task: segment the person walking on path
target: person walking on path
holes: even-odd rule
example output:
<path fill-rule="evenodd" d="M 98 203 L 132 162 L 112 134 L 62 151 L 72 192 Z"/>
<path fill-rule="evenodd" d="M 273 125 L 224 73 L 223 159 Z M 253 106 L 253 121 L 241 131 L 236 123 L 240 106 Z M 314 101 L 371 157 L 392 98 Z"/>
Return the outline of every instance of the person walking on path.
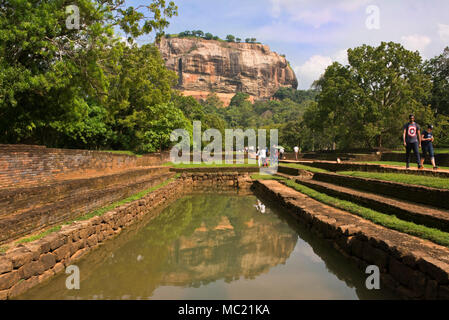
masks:
<path fill-rule="evenodd" d="M 422 145 L 422 152 L 423 152 L 421 160 L 421 166 L 423 167 L 425 161 L 426 153 L 430 153 L 429 154 L 431 161 L 434 170 L 438 170 L 438 167 L 436 166 L 434 153 L 433 144 L 434 139 L 432 131 L 433 131 L 433 125 L 429 124 L 426 131 L 424 131 L 421 137 Z"/>
<path fill-rule="evenodd" d="M 282 160 L 284 159 L 284 152 L 285 152 L 283 147 L 280 147 L 279 152 L 279 159 Z"/>
<path fill-rule="evenodd" d="M 421 141 L 420 126 L 415 122 L 415 118 L 412 113 L 409 117 L 409 122 L 404 125 L 403 136 L 403 142 L 406 149 L 406 169 L 409 169 L 410 163 L 411 149 L 414 153 L 415 154 L 419 170 L 423 169 L 420 158 L 419 149 L 421 146 Z"/>
<path fill-rule="evenodd" d="M 264 166 L 264 164 L 266 160 L 266 149 L 264 148 L 260 148 L 258 152 L 258 163 L 259 167 Z"/>
<path fill-rule="evenodd" d="M 296 146 L 292 149 L 294 149 L 295 157 L 296 162 L 298 159 L 299 148 L 300 147 Z"/>

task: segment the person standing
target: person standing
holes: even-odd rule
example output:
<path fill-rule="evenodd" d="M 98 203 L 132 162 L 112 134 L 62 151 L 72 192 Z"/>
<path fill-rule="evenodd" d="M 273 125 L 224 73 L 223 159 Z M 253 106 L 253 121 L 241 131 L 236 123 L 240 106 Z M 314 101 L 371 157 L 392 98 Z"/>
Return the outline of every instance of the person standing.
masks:
<path fill-rule="evenodd" d="M 294 147 L 295 158 L 296 162 L 298 159 L 299 147 L 297 146 Z"/>
<path fill-rule="evenodd" d="M 264 166 L 266 159 L 266 149 L 264 148 L 260 148 L 259 152 L 258 150 L 259 156 L 258 154 L 259 159 L 258 157 L 259 163 L 259 167 Z"/>
<path fill-rule="evenodd" d="M 285 152 L 283 147 L 280 147 L 279 152 L 279 156 L 280 160 L 283 160 L 284 158 L 284 152 Z"/>
<path fill-rule="evenodd" d="M 426 131 L 424 131 L 421 137 L 422 145 L 422 152 L 423 152 L 421 160 L 421 166 L 423 167 L 426 155 L 426 153 L 430 153 L 429 154 L 434 171 L 438 169 L 437 165 L 436 167 L 435 159 L 433 145 L 434 138 L 433 135 L 433 125 L 429 124 Z"/>
<path fill-rule="evenodd" d="M 415 122 L 415 118 L 413 114 L 410 114 L 409 118 L 409 122 L 404 125 L 403 129 L 403 142 L 406 149 L 406 169 L 409 169 L 410 163 L 410 159 L 411 151 L 412 149 L 415 154 L 419 170 L 423 169 L 420 158 L 419 149 L 421 146 L 421 141 L 420 126 Z"/>

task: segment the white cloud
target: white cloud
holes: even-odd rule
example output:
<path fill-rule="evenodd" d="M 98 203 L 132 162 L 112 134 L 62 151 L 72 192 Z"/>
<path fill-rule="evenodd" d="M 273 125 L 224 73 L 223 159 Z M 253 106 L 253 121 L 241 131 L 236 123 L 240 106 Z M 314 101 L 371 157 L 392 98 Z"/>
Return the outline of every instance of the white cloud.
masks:
<path fill-rule="evenodd" d="M 303 64 L 294 68 L 296 74 L 299 80 L 299 85 L 300 89 L 307 89 L 311 86 L 314 81 L 319 79 L 321 75 L 325 72 L 326 68 L 334 62 L 338 62 L 344 65 L 348 63 L 347 58 L 347 50 L 340 50 L 331 56 L 315 55 L 311 57 Z"/>
<path fill-rule="evenodd" d="M 414 34 L 416 35 L 412 35 L 400 37 L 405 48 L 412 51 L 419 51 L 421 54 L 431 42 L 431 40 L 429 37 L 422 35 Z"/>
<path fill-rule="evenodd" d="M 332 64 L 332 59 L 333 58 L 319 55 L 314 55 L 307 60 L 304 64 L 295 68 L 295 72 L 299 80 L 300 88 L 302 89 L 306 89 L 310 88 L 311 84 L 321 76 L 324 72 L 327 67 Z"/>
<path fill-rule="evenodd" d="M 343 14 L 356 11 L 363 6 L 371 2 L 371 0 L 335 0 L 331 1 L 325 0 L 270 0 L 272 6 L 271 9 L 271 13 L 273 17 L 278 18 L 283 11 L 293 21 L 300 21 L 308 25 L 318 28 L 323 25 L 333 22 L 344 22 Z"/>
<path fill-rule="evenodd" d="M 445 42 L 449 42 L 449 25 L 442 24 L 438 24 L 439 29 L 438 32 L 439 35 L 441 40 Z"/>
<path fill-rule="evenodd" d="M 348 60 L 347 51 L 346 49 L 343 49 L 337 52 L 332 56 L 332 60 L 340 63 L 344 65 L 348 64 Z"/>

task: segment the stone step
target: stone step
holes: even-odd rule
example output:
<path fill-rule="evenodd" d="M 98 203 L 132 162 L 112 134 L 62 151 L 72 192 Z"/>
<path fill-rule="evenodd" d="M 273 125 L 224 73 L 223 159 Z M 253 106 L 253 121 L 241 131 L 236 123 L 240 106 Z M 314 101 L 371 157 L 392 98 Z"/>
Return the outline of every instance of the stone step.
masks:
<path fill-rule="evenodd" d="M 354 189 L 340 186 L 330 183 L 318 181 L 311 179 L 297 178 L 296 182 L 304 185 L 322 193 L 344 200 L 350 201 L 383 213 L 394 215 L 401 219 L 434 228 L 444 231 L 449 232 L 449 211 L 439 209 L 424 205 L 414 204 L 390 197 L 382 196 L 372 193 L 358 191 Z"/>
<path fill-rule="evenodd" d="M 254 190 L 258 196 L 270 201 L 283 208 L 295 218 L 317 235 L 329 240 L 332 246 L 356 262 L 359 267 L 365 272 L 368 265 L 377 265 L 381 274 L 381 285 L 392 290 L 404 298 L 421 299 L 449 299 L 449 249 L 429 241 L 381 226 L 356 215 L 328 206 L 276 181 L 270 180 L 254 181 Z"/>
<path fill-rule="evenodd" d="M 128 170 L 123 172 L 99 175 L 94 177 L 86 177 L 75 179 L 71 179 L 38 186 L 11 188 L 0 190 L 0 218 L 22 212 L 42 207 L 65 198 L 69 198 L 83 193 L 115 186 L 125 185 L 131 182 L 137 182 L 150 176 L 163 173 L 168 173 L 170 168 L 163 166 L 156 166 Z"/>
<path fill-rule="evenodd" d="M 449 170 L 445 170 L 441 169 L 437 170 L 428 169 L 418 170 L 415 165 L 409 169 L 405 169 L 405 163 L 403 167 L 388 165 L 352 162 L 344 162 L 338 163 L 335 161 L 306 161 L 302 160 L 298 161 L 286 160 L 281 160 L 280 163 L 295 163 L 326 170 L 333 172 L 344 171 L 359 171 L 374 172 L 393 173 L 410 174 L 430 176 L 445 178 L 449 178 Z"/>
<path fill-rule="evenodd" d="M 318 181 L 331 183 L 340 186 L 387 196 L 419 204 L 429 205 L 436 208 L 449 209 L 449 189 L 440 189 L 423 186 L 407 184 L 381 180 L 357 177 L 332 173 L 315 173 L 313 179 Z"/>
<path fill-rule="evenodd" d="M 0 217 L 0 243 L 10 241 L 24 235 L 70 220 L 125 198 L 163 182 L 175 175 L 173 172 L 164 172 L 164 173 L 148 176 L 144 179 L 126 184 L 112 186 L 97 190 L 87 190 L 81 193 L 74 194 L 54 202 L 42 206 L 4 217 Z"/>

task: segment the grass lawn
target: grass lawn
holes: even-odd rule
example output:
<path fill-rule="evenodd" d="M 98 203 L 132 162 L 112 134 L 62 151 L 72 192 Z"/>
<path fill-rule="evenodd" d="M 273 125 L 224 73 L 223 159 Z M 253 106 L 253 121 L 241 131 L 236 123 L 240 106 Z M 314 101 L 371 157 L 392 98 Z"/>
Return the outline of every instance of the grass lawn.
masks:
<path fill-rule="evenodd" d="M 343 171 L 337 173 L 357 177 L 376 179 L 379 180 L 396 182 L 414 185 L 419 185 L 436 188 L 443 189 L 449 189 L 449 179 L 447 178 L 434 177 L 428 176 L 407 174 L 397 173 L 385 173 L 373 172 L 351 171 Z"/>
<path fill-rule="evenodd" d="M 130 155 L 131 156 L 142 157 L 142 155 L 141 154 L 137 154 L 131 151 L 123 150 L 99 150 L 103 152 L 108 152 L 116 154 Z"/>
<path fill-rule="evenodd" d="M 244 163 L 237 163 L 229 164 L 222 162 L 224 163 L 213 163 L 203 162 L 199 164 L 190 163 L 184 164 L 183 163 L 179 164 L 175 164 L 171 162 L 164 163 L 163 165 L 166 166 L 171 166 L 175 168 L 186 168 L 217 167 L 253 167 L 251 166 L 257 167 L 258 165 L 256 161 L 254 164 L 248 163 L 248 159 L 245 159 Z"/>
<path fill-rule="evenodd" d="M 319 168 L 308 166 L 300 164 L 292 163 L 281 163 L 280 165 L 282 166 L 294 168 L 301 169 L 311 172 L 315 173 L 319 173 L 328 172 L 327 170 Z"/>
<path fill-rule="evenodd" d="M 436 154 L 448 154 L 449 152 L 449 148 L 434 148 L 435 155 Z M 397 153 L 405 153 L 405 149 L 404 148 L 400 150 L 394 150 L 390 152 Z"/>
<path fill-rule="evenodd" d="M 397 166 L 405 168 L 406 163 L 405 162 L 383 161 L 364 161 L 359 163 L 377 164 L 382 165 L 386 165 Z M 414 162 L 411 162 L 410 165 L 411 168 L 416 168 L 417 166 L 418 165 Z M 424 167 L 430 169 L 432 169 L 433 168 L 431 164 L 424 164 Z M 440 170 L 441 169 L 449 170 L 449 167 L 445 167 L 439 166 Z M 438 162 L 437 165 L 438 167 Z"/>
<path fill-rule="evenodd" d="M 281 180 L 286 185 L 320 202 L 345 211 L 352 213 L 379 225 L 401 232 L 424 239 L 426 239 L 438 244 L 449 247 L 449 233 L 440 230 L 435 228 L 430 228 L 425 226 L 402 220 L 393 215 L 384 214 L 348 201 L 338 199 L 319 192 L 306 186 L 296 183 L 295 181 L 279 177 L 275 177 L 276 180 Z"/>

